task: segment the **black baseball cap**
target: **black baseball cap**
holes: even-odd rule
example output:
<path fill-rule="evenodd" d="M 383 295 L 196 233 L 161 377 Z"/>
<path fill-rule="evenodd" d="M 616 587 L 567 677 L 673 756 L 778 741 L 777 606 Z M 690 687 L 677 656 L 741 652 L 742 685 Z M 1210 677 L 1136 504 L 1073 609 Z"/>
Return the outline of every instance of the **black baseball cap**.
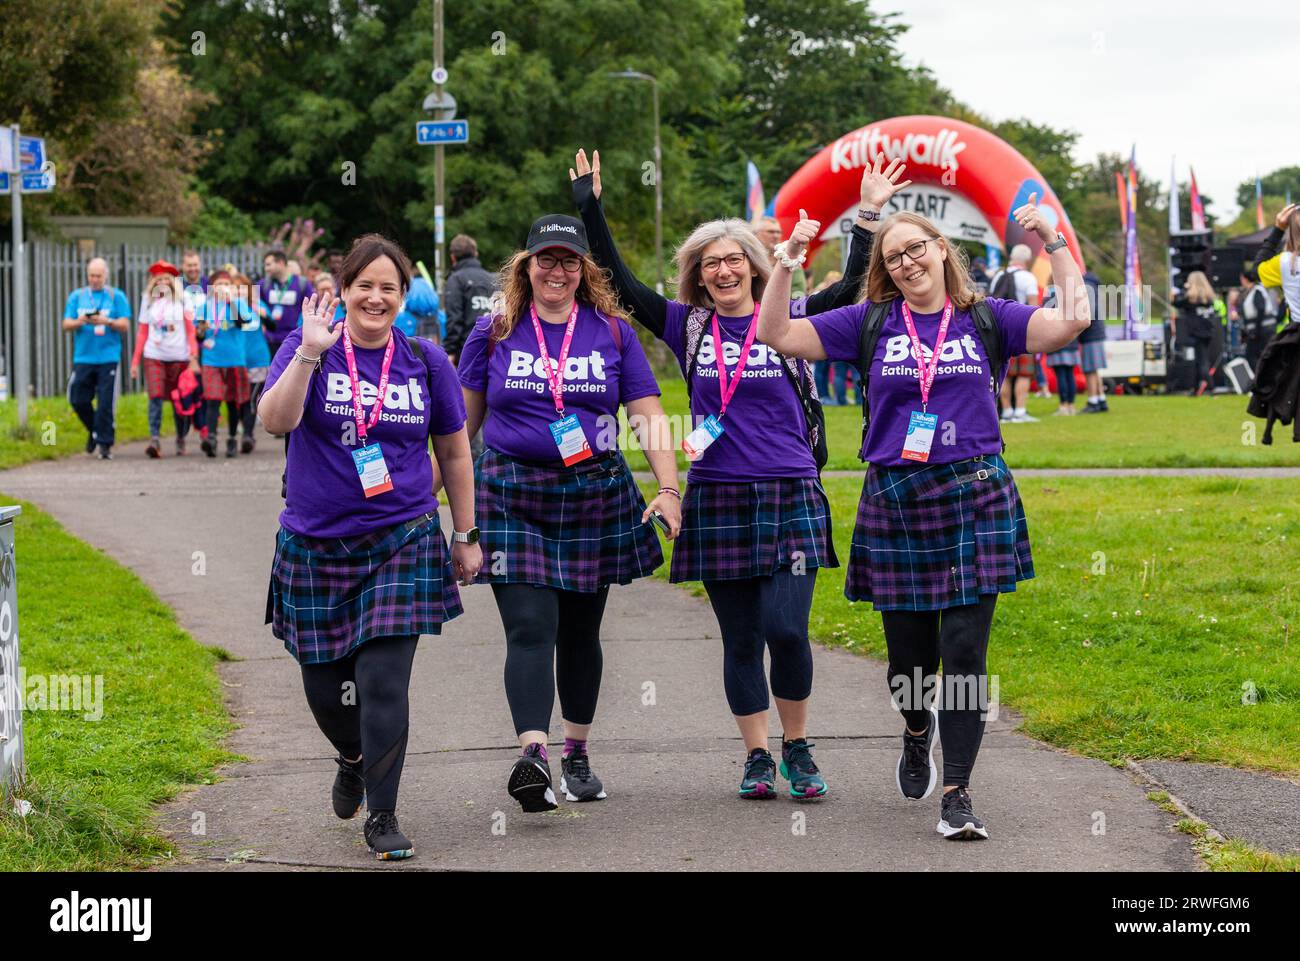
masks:
<path fill-rule="evenodd" d="M 564 215 L 546 215 L 534 222 L 527 237 L 526 252 L 533 255 L 545 249 L 559 247 L 579 255 L 587 255 L 589 251 L 587 236 L 583 222 L 575 217 Z"/>

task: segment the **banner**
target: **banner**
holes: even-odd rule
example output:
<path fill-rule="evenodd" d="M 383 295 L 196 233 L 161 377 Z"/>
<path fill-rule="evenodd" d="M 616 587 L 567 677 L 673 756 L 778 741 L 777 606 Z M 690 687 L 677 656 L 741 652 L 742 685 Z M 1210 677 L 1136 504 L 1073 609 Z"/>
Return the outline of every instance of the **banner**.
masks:
<path fill-rule="evenodd" d="M 746 219 L 752 223 L 764 213 L 765 204 L 762 185 L 758 169 L 752 161 L 747 161 Z"/>
<path fill-rule="evenodd" d="M 1126 288 L 1125 339 L 1132 339 L 1139 336 L 1138 326 L 1146 323 L 1142 307 L 1141 290 L 1142 284 L 1139 252 L 1137 222 L 1137 205 L 1138 183 L 1136 167 L 1136 149 L 1134 144 L 1131 153 L 1128 170 L 1127 205 L 1124 230 L 1125 234 L 1125 284 Z"/>
<path fill-rule="evenodd" d="M 1256 202 L 1256 213 L 1257 229 L 1263 229 L 1266 224 L 1263 205 L 1262 186 L 1261 181 L 1257 173 L 1255 188 Z"/>
<path fill-rule="evenodd" d="M 1175 158 L 1171 156 L 1168 205 L 1169 223 L 1169 230 L 1172 234 L 1181 230 L 1178 190 L 1175 169 Z"/>
<path fill-rule="evenodd" d="M 1190 195 L 1192 230 L 1202 230 L 1206 229 L 1204 210 L 1198 190 L 1194 170 L 1189 165 L 1190 175 Z"/>

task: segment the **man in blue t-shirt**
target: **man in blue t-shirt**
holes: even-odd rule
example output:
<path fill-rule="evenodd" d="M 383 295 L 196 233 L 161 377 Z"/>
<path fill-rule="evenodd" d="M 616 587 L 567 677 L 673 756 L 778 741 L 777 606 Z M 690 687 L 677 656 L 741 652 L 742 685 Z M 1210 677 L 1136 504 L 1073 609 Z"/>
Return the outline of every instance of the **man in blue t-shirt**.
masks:
<path fill-rule="evenodd" d="M 88 432 L 87 453 L 94 453 L 97 444 L 101 459 L 112 459 L 111 449 L 115 440 L 114 401 L 117 375 L 122 353 L 122 337 L 129 329 L 131 314 L 124 292 L 107 284 L 108 266 L 103 258 L 94 258 L 86 265 L 87 286 L 74 290 L 67 299 L 62 329 L 74 332 L 73 376 L 69 390 L 69 401 Z"/>
<path fill-rule="evenodd" d="M 287 257 L 284 251 L 276 249 L 268 252 L 264 258 L 264 276 L 258 285 L 258 301 L 254 306 L 255 313 L 262 320 L 270 352 L 273 357 L 288 334 L 299 326 L 302 305 L 315 292 L 312 285 L 305 277 L 289 274 Z"/>

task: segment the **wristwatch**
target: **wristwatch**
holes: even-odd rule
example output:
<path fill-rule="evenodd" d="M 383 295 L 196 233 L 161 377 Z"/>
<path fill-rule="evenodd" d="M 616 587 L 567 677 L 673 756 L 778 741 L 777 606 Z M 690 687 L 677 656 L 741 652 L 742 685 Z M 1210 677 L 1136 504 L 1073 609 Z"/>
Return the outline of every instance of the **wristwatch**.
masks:
<path fill-rule="evenodd" d="M 453 532 L 453 539 L 455 543 L 473 544 L 478 543 L 480 536 L 480 529 L 475 525 L 465 532 Z"/>
<path fill-rule="evenodd" d="M 877 210 L 874 211 L 863 208 L 859 208 L 857 215 L 859 219 L 869 222 L 881 221 L 882 217 L 881 211 Z"/>
<path fill-rule="evenodd" d="M 1066 238 L 1058 231 L 1056 240 L 1045 245 L 1044 250 L 1049 255 L 1054 252 L 1067 246 Z"/>

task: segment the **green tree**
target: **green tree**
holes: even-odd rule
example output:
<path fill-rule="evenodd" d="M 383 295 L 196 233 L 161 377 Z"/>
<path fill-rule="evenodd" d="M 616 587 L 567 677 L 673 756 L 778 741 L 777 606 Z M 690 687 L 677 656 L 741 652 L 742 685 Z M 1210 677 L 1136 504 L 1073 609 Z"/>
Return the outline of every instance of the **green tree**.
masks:
<path fill-rule="evenodd" d="M 1300 198 L 1300 166 L 1290 166 L 1277 169 L 1259 178 L 1265 201 L 1265 209 L 1266 219 L 1270 220 L 1281 206 L 1269 207 L 1268 202 L 1270 198 L 1283 199 L 1289 194 L 1293 199 Z M 1248 208 L 1253 219 L 1255 208 L 1255 180 L 1252 178 L 1239 184 L 1236 196 L 1237 204 L 1244 209 Z"/>

